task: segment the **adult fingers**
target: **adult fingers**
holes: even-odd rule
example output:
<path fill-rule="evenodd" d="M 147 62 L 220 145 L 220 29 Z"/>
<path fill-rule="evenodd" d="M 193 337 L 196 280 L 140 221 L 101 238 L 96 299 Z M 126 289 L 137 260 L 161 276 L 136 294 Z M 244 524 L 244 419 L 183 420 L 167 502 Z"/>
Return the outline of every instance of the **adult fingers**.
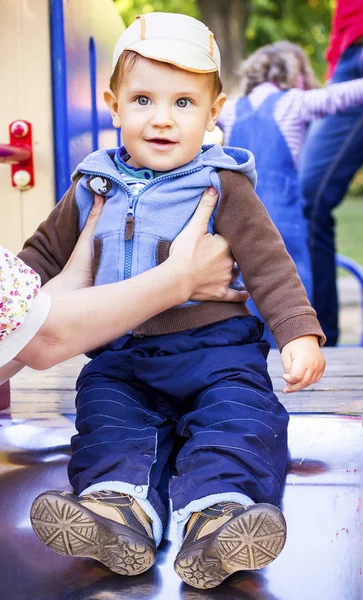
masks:
<path fill-rule="evenodd" d="M 203 233 L 207 233 L 208 229 L 208 224 L 212 214 L 217 202 L 218 196 L 217 190 L 213 187 L 208 187 L 203 193 L 196 209 L 190 222 L 190 226 L 191 225 L 199 230 Z"/>
<path fill-rule="evenodd" d="M 79 269 L 82 271 L 87 271 L 92 272 L 92 241 L 95 229 L 103 208 L 104 202 L 104 197 L 95 194 L 94 198 L 94 202 L 84 227 L 80 235 L 69 259 L 63 270 L 70 269 L 72 264 L 72 269 Z"/>
<path fill-rule="evenodd" d="M 246 302 L 249 298 L 250 296 L 246 290 L 241 290 L 241 291 L 229 288 L 226 294 L 221 298 L 218 299 L 221 301 L 237 303 Z"/>
<path fill-rule="evenodd" d="M 94 202 L 86 222 L 85 226 L 83 230 L 86 234 L 93 235 L 96 226 L 99 218 L 102 213 L 103 207 L 105 202 L 104 197 L 96 194 L 94 196 Z"/>

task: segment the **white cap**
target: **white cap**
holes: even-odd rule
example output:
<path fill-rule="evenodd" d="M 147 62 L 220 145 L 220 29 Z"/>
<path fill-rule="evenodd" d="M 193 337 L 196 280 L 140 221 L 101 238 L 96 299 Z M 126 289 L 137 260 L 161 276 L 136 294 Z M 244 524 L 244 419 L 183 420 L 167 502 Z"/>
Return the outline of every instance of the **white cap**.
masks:
<path fill-rule="evenodd" d="M 124 50 L 131 50 L 145 57 L 159 61 L 173 64 L 184 70 L 200 73 L 220 71 L 220 53 L 212 32 L 201 22 L 189 16 L 182 14 L 156 12 L 138 16 L 134 22 L 121 34 L 114 48 L 112 70 L 114 70 L 118 60 Z"/>

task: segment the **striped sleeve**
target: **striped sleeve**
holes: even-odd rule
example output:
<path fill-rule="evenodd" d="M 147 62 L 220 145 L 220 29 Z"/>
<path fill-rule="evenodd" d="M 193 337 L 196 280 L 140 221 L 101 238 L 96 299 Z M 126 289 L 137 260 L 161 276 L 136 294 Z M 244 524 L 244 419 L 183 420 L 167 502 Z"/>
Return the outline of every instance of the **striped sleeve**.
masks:
<path fill-rule="evenodd" d="M 305 91 L 296 89 L 292 90 L 294 93 L 294 105 L 300 119 L 304 122 L 309 122 L 314 119 L 322 117 L 326 115 L 334 115 L 339 111 L 343 111 L 351 107 L 363 105 L 363 78 L 353 80 L 339 83 L 330 84 L 323 88 Z"/>

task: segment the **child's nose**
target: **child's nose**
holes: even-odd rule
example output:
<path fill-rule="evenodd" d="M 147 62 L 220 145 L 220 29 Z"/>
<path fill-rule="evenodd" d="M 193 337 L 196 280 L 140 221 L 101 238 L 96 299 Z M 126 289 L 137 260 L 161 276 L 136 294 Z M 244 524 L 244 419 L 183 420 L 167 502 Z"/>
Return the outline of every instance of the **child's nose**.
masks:
<path fill-rule="evenodd" d="M 172 112 L 169 108 L 165 107 L 160 107 L 155 109 L 151 119 L 151 124 L 155 127 L 163 128 L 172 126 L 174 123 Z"/>

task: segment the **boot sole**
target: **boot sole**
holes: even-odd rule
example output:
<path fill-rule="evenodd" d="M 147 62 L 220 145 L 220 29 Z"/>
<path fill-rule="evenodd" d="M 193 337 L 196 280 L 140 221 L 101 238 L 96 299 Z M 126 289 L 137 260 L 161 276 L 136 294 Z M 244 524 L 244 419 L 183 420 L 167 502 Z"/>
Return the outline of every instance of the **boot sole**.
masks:
<path fill-rule="evenodd" d="M 30 517 L 33 529 L 40 541 L 59 554 L 70 556 L 92 558 L 102 563 L 115 573 L 128 576 L 138 575 L 148 570 L 156 560 L 156 547 L 152 540 L 148 541 L 141 534 L 128 527 L 94 513 L 68 497 L 49 492 L 41 495 L 33 502 Z"/>
<path fill-rule="evenodd" d="M 271 504 L 256 504 L 247 508 L 245 512 L 235 517 L 226 523 L 213 534 L 199 541 L 190 544 L 189 548 L 180 551 L 176 558 L 174 565 L 175 570 L 184 582 L 199 589 L 209 589 L 217 586 L 229 576 L 237 571 L 261 569 L 271 563 L 280 553 L 285 545 L 286 537 L 286 522 L 281 512 Z"/>

